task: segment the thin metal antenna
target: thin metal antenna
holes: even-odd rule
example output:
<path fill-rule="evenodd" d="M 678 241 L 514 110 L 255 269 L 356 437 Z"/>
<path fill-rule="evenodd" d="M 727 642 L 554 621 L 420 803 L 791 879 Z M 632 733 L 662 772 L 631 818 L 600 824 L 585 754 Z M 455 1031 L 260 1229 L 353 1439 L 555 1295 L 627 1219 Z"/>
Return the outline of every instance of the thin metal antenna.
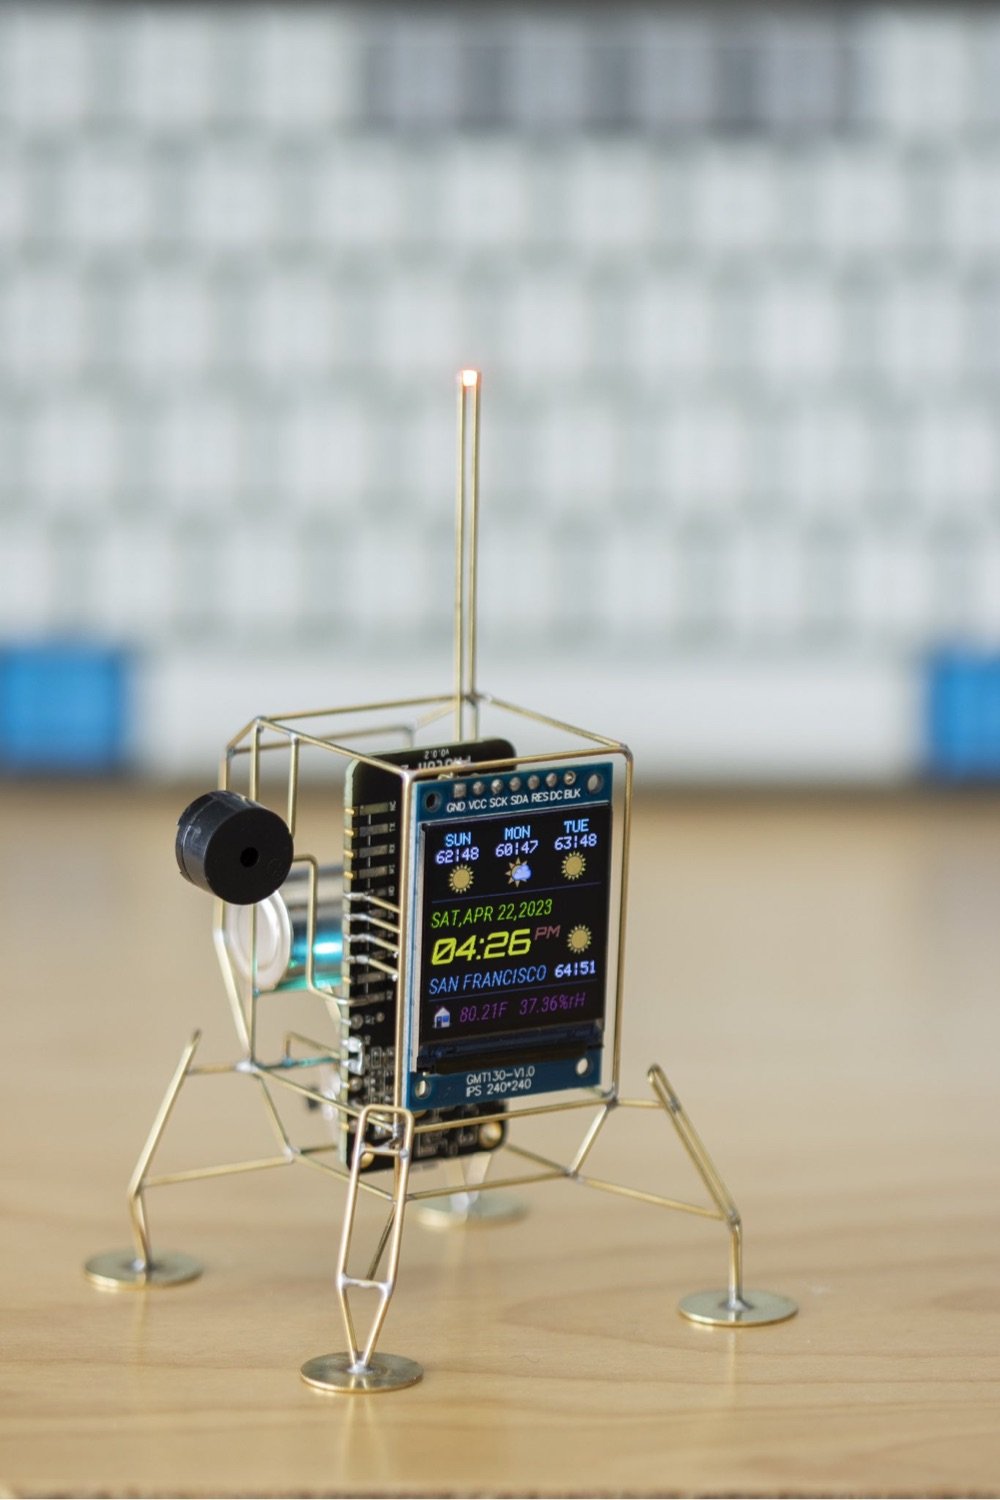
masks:
<path fill-rule="evenodd" d="M 454 623 L 454 725 L 456 738 L 479 737 L 479 706 L 476 697 L 477 661 L 477 599 L 479 492 L 479 448 L 481 371 L 463 368 L 458 376 L 456 520 Z"/>

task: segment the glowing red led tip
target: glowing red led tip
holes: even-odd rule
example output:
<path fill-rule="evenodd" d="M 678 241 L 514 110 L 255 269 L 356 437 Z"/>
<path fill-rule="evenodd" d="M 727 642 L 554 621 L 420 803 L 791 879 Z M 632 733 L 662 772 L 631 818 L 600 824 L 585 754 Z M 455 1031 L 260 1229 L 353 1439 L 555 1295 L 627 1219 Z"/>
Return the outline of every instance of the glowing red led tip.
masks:
<path fill-rule="evenodd" d="M 470 388 L 474 387 L 479 384 L 480 372 L 474 369 L 463 369 L 460 373 L 460 381 L 463 387 Z"/>

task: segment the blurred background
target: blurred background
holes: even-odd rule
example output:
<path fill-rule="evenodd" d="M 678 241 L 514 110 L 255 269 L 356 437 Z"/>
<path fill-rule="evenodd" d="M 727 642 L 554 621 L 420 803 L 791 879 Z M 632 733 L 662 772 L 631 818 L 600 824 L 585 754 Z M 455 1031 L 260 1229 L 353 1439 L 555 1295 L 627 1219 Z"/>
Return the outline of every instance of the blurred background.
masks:
<path fill-rule="evenodd" d="M 6 1029 L 0 1059 L 0 1179 L 17 1246 L 0 1297 L 10 1305 L 7 1494 L 329 1493 L 515 1493 L 660 1492 L 664 1474 L 690 1494 L 803 1493 L 997 1495 L 998 1135 L 1000 832 L 1000 4 L 549 3 L 0 2 L 0 918 Z M 427 1295 L 393 1304 L 393 1347 L 427 1358 L 448 1428 L 419 1423 L 295 1425 L 295 1352 L 315 1354 L 316 1309 L 328 1308 L 331 1203 L 293 1173 L 157 1201 L 154 1230 L 222 1272 L 170 1315 L 99 1304 L 74 1267 L 126 1235 L 121 1191 L 181 1044 L 197 1024 L 210 1065 L 233 1054 L 205 900 L 179 878 L 171 850 L 178 812 L 214 783 L 224 743 L 252 717 L 450 690 L 456 370 L 483 369 L 481 685 L 631 743 L 640 779 L 631 868 L 624 1088 L 640 1095 L 649 1061 L 664 1061 L 747 1215 L 749 1275 L 803 1302 L 773 1358 L 710 1339 L 692 1380 L 669 1303 L 722 1272 L 722 1243 L 624 1203 L 591 1231 L 589 1202 L 532 1201 L 532 1260 L 501 1237 L 443 1252 L 408 1229 L 404 1256 Z M 170 1126 L 165 1167 L 274 1150 L 265 1118 L 212 1087 L 186 1094 Z M 691 1193 L 674 1148 L 639 1126 L 606 1175 Z M 538 1424 L 524 1393 L 470 1404 L 468 1344 L 536 1380 Z M 306 845 L 327 870 L 343 853 L 339 789 L 326 779 L 309 802 Z M 261 1056 L 290 1024 L 331 1036 L 322 1000 L 284 989 L 266 1009 Z M 603 1378 L 629 1393 L 629 1447 L 588 1439 Z M 267 1311 L 234 1329 L 234 1297 Z M 332 900 L 319 935 L 336 948 Z"/>
<path fill-rule="evenodd" d="M 251 715 L 441 689 L 449 684 L 454 370 L 475 363 L 484 373 L 483 685 L 631 741 L 647 781 L 885 784 L 1000 775 L 1000 6 L 634 5 L 49 4 L 0 5 L 0 766 L 12 772 L 133 770 L 158 778 L 205 777 L 226 738 Z"/>

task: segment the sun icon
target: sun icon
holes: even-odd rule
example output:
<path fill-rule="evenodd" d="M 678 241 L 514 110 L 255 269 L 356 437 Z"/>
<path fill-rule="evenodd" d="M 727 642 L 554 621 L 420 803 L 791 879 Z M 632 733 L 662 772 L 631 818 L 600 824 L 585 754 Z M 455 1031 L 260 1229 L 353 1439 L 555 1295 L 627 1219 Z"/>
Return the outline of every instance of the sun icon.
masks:
<path fill-rule="evenodd" d="M 507 876 L 509 884 L 518 885 L 530 879 L 532 874 L 531 867 L 524 861 L 513 861 L 508 867 Z"/>
<path fill-rule="evenodd" d="M 583 953 L 589 948 L 591 941 L 591 933 L 588 927 L 579 924 L 571 929 L 567 938 L 569 949 L 575 953 Z"/>
<path fill-rule="evenodd" d="M 464 893 L 471 889 L 474 881 L 474 872 L 469 866 L 464 864 L 455 866 L 449 873 L 449 886 L 454 893 Z"/>
<path fill-rule="evenodd" d="M 574 852 L 567 855 L 562 864 L 562 872 L 565 878 L 572 880 L 578 879 L 586 869 L 586 858 L 581 852 Z"/>

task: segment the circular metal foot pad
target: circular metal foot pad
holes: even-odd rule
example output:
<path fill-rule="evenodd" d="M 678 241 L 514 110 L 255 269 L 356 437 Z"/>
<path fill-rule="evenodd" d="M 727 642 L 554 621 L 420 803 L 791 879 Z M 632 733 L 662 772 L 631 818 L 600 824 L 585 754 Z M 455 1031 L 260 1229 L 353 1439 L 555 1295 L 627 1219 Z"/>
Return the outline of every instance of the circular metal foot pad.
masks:
<path fill-rule="evenodd" d="M 304 1381 L 315 1389 L 339 1393 L 378 1393 L 407 1387 L 416 1383 L 422 1378 L 423 1369 L 420 1364 L 405 1357 L 382 1353 L 374 1353 L 367 1367 L 352 1367 L 350 1356 L 344 1351 L 313 1358 L 303 1365 L 300 1372 Z"/>
<path fill-rule="evenodd" d="M 528 1207 L 521 1198 L 498 1190 L 472 1193 L 457 1193 L 438 1202 L 425 1201 L 416 1209 L 417 1217 L 424 1226 L 436 1228 L 486 1226 L 515 1222 L 525 1217 Z"/>
<path fill-rule="evenodd" d="M 137 1258 L 133 1248 L 98 1254 L 87 1261 L 84 1268 L 85 1275 L 96 1286 L 109 1290 L 128 1289 L 142 1290 L 151 1287 L 179 1285 L 195 1279 L 202 1274 L 203 1267 L 200 1262 L 180 1252 L 162 1252 L 148 1266 Z"/>
<path fill-rule="evenodd" d="M 788 1297 L 766 1291 L 746 1290 L 740 1303 L 732 1304 L 728 1289 L 690 1294 L 679 1303 L 679 1312 L 693 1322 L 712 1326 L 731 1327 L 763 1325 L 780 1322 L 793 1317 L 798 1311 L 798 1304 Z"/>

